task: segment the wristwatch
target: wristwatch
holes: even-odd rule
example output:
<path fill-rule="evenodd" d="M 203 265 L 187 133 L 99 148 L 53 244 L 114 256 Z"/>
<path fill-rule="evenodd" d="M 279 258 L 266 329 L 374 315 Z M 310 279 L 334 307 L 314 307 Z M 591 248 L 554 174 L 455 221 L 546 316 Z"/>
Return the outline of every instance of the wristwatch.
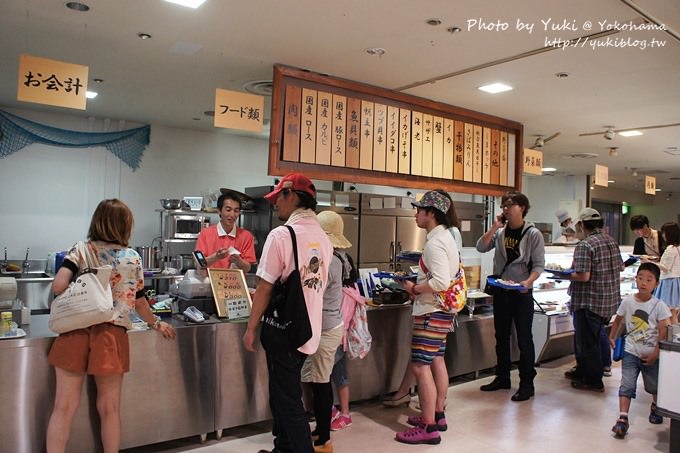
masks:
<path fill-rule="evenodd" d="M 155 330 L 159 327 L 161 320 L 162 319 L 158 316 L 154 315 L 154 317 L 155 321 L 152 323 L 147 323 L 150 329 L 154 329 Z"/>

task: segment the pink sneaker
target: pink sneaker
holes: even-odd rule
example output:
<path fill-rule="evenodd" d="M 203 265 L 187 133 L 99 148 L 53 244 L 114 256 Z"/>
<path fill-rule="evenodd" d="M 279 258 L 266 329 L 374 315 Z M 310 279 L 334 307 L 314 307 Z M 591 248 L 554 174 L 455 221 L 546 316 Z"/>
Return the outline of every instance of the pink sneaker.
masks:
<path fill-rule="evenodd" d="M 335 405 L 332 406 L 331 417 L 331 421 L 335 420 L 340 414 L 340 412 Z"/>
<path fill-rule="evenodd" d="M 396 433 L 395 440 L 399 442 L 410 444 L 430 444 L 435 445 L 441 443 L 441 438 L 437 429 L 433 424 L 430 429 L 424 425 L 419 425 L 421 426 L 414 427 L 402 432 Z"/>
<path fill-rule="evenodd" d="M 412 426 L 418 426 L 423 425 L 423 417 L 418 415 L 408 416 L 407 423 Z M 437 427 L 440 432 L 446 431 L 448 427 L 444 416 L 437 418 L 436 423 Z"/>
<path fill-rule="evenodd" d="M 339 414 L 336 418 L 332 420 L 330 428 L 333 431 L 338 431 L 343 429 L 352 425 L 352 421 L 351 416 L 347 415 L 343 415 L 339 413 Z"/>

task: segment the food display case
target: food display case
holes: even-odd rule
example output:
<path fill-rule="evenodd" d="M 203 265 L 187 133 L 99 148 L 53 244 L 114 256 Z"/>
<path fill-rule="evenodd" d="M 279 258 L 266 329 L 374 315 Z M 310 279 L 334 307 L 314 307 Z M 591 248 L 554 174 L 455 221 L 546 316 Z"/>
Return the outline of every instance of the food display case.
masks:
<path fill-rule="evenodd" d="M 556 274 L 545 272 L 534 283 L 535 312 L 532 330 L 537 363 L 565 355 L 573 353 L 573 324 L 568 305 L 570 298 L 567 292 L 570 281 L 555 279 Z M 574 246 L 545 246 L 545 268 L 567 270 L 571 268 L 574 250 Z M 637 270 L 637 265 L 626 267 L 621 274 L 621 296 L 628 295 L 635 291 L 635 274 Z M 622 257 L 625 262 L 632 252 L 632 246 L 620 246 Z"/>

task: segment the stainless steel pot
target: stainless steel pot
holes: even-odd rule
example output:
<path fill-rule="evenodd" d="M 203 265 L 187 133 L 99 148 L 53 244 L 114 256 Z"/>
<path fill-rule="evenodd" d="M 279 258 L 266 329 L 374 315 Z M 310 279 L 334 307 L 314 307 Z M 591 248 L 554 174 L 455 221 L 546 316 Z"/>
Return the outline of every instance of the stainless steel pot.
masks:
<path fill-rule="evenodd" d="M 158 269 L 159 259 L 159 251 L 157 247 L 136 247 L 136 250 L 140 256 L 142 260 L 143 269 Z"/>

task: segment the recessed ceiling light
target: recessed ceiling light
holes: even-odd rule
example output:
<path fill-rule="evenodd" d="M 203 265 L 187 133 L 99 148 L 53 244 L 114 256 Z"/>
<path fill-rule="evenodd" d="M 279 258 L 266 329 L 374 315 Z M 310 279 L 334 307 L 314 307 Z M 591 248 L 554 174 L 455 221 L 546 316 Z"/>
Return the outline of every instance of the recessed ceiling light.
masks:
<path fill-rule="evenodd" d="M 87 91 L 86 94 L 86 98 L 91 99 L 95 99 L 93 98 L 97 97 L 98 93 L 96 92 L 91 91 Z"/>
<path fill-rule="evenodd" d="M 447 32 L 448 32 L 452 34 L 458 33 L 462 31 L 461 28 L 454 26 L 452 26 L 447 28 Z"/>
<path fill-rule="evenodd" d="M 90 7 L 84 3 L 78 2 L 67 2 L 65 5 L 66 7 L 75 11 L 84 12 L 85 12 L 89 11 Z"/>
<path fill-rule="evenodd" d="M 151 38 L 151 35 L 147 33 L 140 32 L 136 34 L 140 39 L 145 40 L 147 40 Z"/>
<path fill-rule="evenodd" d="M 478 88 L 479 90 L 494 94 L 507 91 L 514 89 L 513 88 L 509 86 L 502 83 L 494 83 L 492 84 L 487 85 L 479 87 Z"/>
<path fill-rule="evenodd" d="M 619 132 L 618 135 L 625 137 L 629 137 L 642 135 L 644 134 L 640 131 L 636 130 L 630 130 L 632 131 L 627 131 Z"/>
<path fill-rule="evenodd" d="M 208 110 L 203 112 L 205 116 L 212 117 L 216 116 L 215 115 L 215 111 L 213 110 Z"/>
<path fill-rule="evenodd" d="M 206 0 L 164 0 L 167 2 L 172 3 L 191 8 L 195 9 L 202 5 L 205 1 Z"/>
<path fill-rule="evenodd" d="M 100 78 L 93 78 L 93 82 L 99 84 L 104 82 L 104 80 Z"/>
<path fill-rule="evenodd" d="M 679 147 L 668 147 L 663 151 L 666 153 L 670 155 L 679 156 L 680 154 L 680 149 L 677 148 Z"/>
<path fill-rule="evenodd" d="M 542 168 L 542 171 L 547 172 L 553 172 L 557 170 L 556 168 L 550 167 L 546 167 Z"/>
<path fill-rule="evenodd" d="M 556 77 L 561 78 L 565 78 L 569 76 L 569 73 L 567 72 L 559 72 L 555 74 Z"/>
<path fill-rule="evenodd" d="M 615 183 L 615 180 L 608 180 L 608 183 L 612 184 Z"/>
<path fill-rule="evenodd" d="M 433 26 L 437 26 L 441 24 L 442 22 L 440 19 L 436 18 L 432 18 L 427 20 L 426 19 L 426 24 Z"/>
<path fill-rule="evenodd" d="M 656 188 L 655 190 L 656 192 L 660 192 L 663 190 L 659 188 Z"/>

